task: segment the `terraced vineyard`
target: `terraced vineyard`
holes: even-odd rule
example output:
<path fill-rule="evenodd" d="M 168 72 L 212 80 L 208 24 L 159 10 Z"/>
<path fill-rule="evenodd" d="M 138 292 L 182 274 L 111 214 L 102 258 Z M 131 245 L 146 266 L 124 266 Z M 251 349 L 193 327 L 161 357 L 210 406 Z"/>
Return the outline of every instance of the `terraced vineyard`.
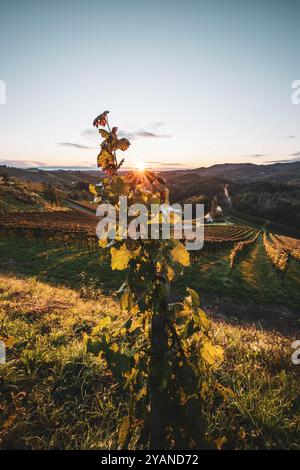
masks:
<path fill-rule="evenodd" d="M 209 226 L 205 226 L 205 243 L 219 243 L 236 242 L 249 239 L 258 232 L 250 227 L 241 226 L 237 225 L 215 225 L 211 226 L 207 225 Z"/>
<path fill-rule="evenodd" d="M 0 215 L 0 233 L 3 238 L 7 236 L 28 239 L 44 239 L 46 243 L 53 242 L 63 244 L 66 249 L 74 245 L 78 247 L 83 246 L 90 252 L 95 251 L 97 247 L 97 239 L 95 234 L 95 230 L 98 219 L 94 216 L 80 211 L 57 211 L 55 212 L 12 213 Z"/>
<path fill-rule="evenodd" d="M 9 232 L 14 235 L 58 238 L 67 235 L 78 235 L 96 238 L 95 229 L 99 219 L 95 216 L 79 211 L 71 210 L 69 211 L 43 212 L 19 213 L 13 213 L 0 215 L 0 228 L 3 234 Z M 256 231 L 249 227 L 234 225 L 216 225 L 212 226 L 205 226 L 205 244 L 212 248 L 219 246 L 219 247 L 238 242 L 252 239 L 256 235 Z"/>
<path fill-rule="evenodd" d="M 3 230 L 22 230 L 47 232 L 53 232 L 57 231 L 66 233 L 77 232 L 83 232 L 89 235 L 91 234 L 95 234 L 95 228 L 97 221 L 96 216 L 90 215 L 83 212 L 75 211 L 59 211 L 55 212 L 46 212 L 14 213 L 0 215 L 0 228 Z"/>

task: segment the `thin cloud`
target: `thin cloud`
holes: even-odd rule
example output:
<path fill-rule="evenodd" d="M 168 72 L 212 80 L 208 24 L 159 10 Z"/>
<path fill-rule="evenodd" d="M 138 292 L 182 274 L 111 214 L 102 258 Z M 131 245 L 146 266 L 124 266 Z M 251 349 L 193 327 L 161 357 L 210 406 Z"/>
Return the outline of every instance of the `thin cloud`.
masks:
<path fill-rule="evenodd" d="M 269 163 L 273 164 L 280 163 L 295 163 L 300 162 L 300 152 L 298 158 L 288 158 L 276 160 L 270 160 L 263 162 L 265 163 Z"/>
<path fill-rule="evenodd" d="M 269 155 L 265 154 L 251 154 L 249 155 L 244 155 L 245 158 L 259 158 L 266 157 Z"/>
<path fill-rule="evenodd" d="M 70 142 L 61 142 L 56 145 L 58 145 L 68 147 L 70 147 L 78 149 L 90 149 L 94 147 L 92 147 L 76 143 Z"/>
<path fill-rule="evenodd" d="M 137 137 L 154 138 L 170 138 L 171 136 L 172 135 L 155 132 L 158 130 L 156 129 L 158 129 L 164 125 L 164 122 L 160 121 L 159 121 L 152 123 L 149 130 L 140 129 L 132 133 L 133 135 Z"/>
<path fill-rule="evenodd" d="M 270 160 L 263 162 L 266 163 L 295 163 L 300 161 L 300 151 L 298 151 L 291 154 L 287 157 L 282 159 L 274 160 Z"/>
<path fill-rule="evenodd" d="M 155 122 L 147 129 L 141 128 L 136 130 L 132 130 L 127 131 L 120 128 L 117 133 L 119 138 L 126 138 L 129 140 L 134 140 L 140 138 L 153 138 L 158 139 L 162 138 L 162 139 L 171 137 L 171 135 L 157 132 L 157 129 L 163 126 L 164 122 Z M 89 128 L 81 131 L 81 136 L 91 141 L 95 142 L 99 142 L 99 136 L 97 130 L 93 128 Z"/>
<path fill-rule="evenodd" d="M 86 138 L 94 137 L 92 138 L 98 137 L 98 134 L 96 129 L 94 128 L 88 128 L 90 129 L 86 129 L 82 131 L 80 135 L 83 137 L 88 137 Z"/>
<path fill-rule="evenodd" d="M 136 138 L 140 137 L 149 138 L 170 138 L 171 136 L 172 135 L 165 134 L 161 134 L 141 129 L 139 130 L 134 132 L 133 134 L 135 137 Z"/>

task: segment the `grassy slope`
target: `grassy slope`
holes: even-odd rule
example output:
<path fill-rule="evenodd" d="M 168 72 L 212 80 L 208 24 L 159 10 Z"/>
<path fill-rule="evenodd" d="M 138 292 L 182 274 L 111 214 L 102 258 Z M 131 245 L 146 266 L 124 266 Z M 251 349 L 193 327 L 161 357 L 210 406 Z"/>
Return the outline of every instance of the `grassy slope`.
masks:
<path fill-rule="evenodd" d="M 113 321 L 111 333 L 123 319 L 115 302 L 110 298 L 101 296 L 94 300 L 86 300 L 77 292 L 64 288 L 55 288 L 32 279 L 21 280 L 9 275 L 0 275 L 0 324 L 2 333 L 15 338 L 15 344 L 8 349 L 7 364 L 0 367 L 2 412 L 0 416 L 0 447 L 5 448 L 96 449 L 116 447 L 118 425 L 126 410 L 126 396 L 113 381 L 103 362 L 99 359 L 86 354 L 83 344 L 83 334 L 90 331 L 102 315 L 110 315 Z M 267 333 L 251 327 L 234 326 L 219 322 L 213 324 L 213 334 L 216 343 L 222 345 L 225 351 L 225 361 L 220 369 L 216 371 L 219 382 L 233 391 L 224 397 L 215 389 L 213 378 L 204 403 L 203 415 L 207 448 L 214 448 L 222 441 L 225 448 L 300 448 L 299 436 L 300 432 L 300 386 L 296 369 L 291 363 L 291 340 L 274 333 Z M 130 447 L 136 447 L 139 431 L 137 427 Z"/>
<path fill-rule="evenodd" d="M 0 213 L 24 211 L 42 210 L 45 204 L 42 198 L 27 191 L 23 188 L 17 187 L 19 188 L 4 186 L 0 186 Z"/>
<path fill-rule="evenodd" d="M 58 207 L 44 199 L 42 192 L 42 186 L 37 184 L 28 183 L 26 184 L 17 184 L 9 186 L 5 185 L 0 185 L 0 214 L 14 212 L 51 211 L 59 209 Z"/>

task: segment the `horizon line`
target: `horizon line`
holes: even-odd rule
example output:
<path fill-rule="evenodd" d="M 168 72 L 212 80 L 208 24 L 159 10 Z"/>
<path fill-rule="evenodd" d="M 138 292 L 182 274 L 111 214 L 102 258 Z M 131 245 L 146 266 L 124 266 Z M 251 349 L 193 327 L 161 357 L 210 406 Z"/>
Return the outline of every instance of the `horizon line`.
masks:
<path fill-rule="evenodd" d="M 145 167 L 145 170 L 165 172 L 170 171 L 182 171 L 204 169 L 208 169 L 216 166 L 229 165 L 235 166 L 238 165 L 267 166 L 278 164 L 285 164 L 300 163 L 300 161 L 287 161 L 279 160 L 277 161 L 271 161 L 262 163 L 242 162 L 232 162 L 216 163 L 212 165 L 206 166 L 188 166 L 180 168 L 171 166 L 169 167 Z M 20 170 L 51 171 L 98 171 L 103 172 L 98 167 L 78 166 L 26 166 L 20 167 L 22 166 L 11 165 L 0 161 L 0 167 L 12 168 Z M 125 167 L 119 171 L 133 171 L 138 169 L 134 166 Z"/>

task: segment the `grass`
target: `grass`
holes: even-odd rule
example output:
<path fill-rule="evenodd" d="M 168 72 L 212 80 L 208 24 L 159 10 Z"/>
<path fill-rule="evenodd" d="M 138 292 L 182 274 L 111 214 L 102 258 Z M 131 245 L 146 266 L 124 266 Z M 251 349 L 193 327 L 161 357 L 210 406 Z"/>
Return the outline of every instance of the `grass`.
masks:
<path fill-rule="evenodd" d="M 123 282 L 124 274 L 111 270 L 107 263 L 100 263 L 98 256 L 79 249 L 66 250 L 60 245 L 46 245 L 43 240 L 6 239 L 0 241 L 0 335 L 12 336 L 16 342 L 8 349 L 8 363 L 0 368 L 0 449 L 113 449 L 117 447 L 118 427 L 126 411 L 128 397 L 113 380 L 103 361 L 86 353 L 83 341 L 83 333 L 89 333 L 103 315 L 112 317 L 112 332 L 122 321 L 122 316 L 111 294 Z M 288 337 L 273 331 L 265 331 L 255 326 L 233 324 L 214 319 L 212 333 L 216 342 L 225 349 L 225 360 L 221 368 L 216 371 L 216 378 L 231 392 L 224 395 L 217 390 L 212 379 L 201 418 L 205 424 L 203 430 L 206 448 L 253 449 L 291 448 L 300 450 L 300 394 L 299 371 L 291 362 L 291 341 L 297 338 L 295 333 Z M 230 300 L 230 309 L 240 309 L 251 302 L 258 307 L 262 304 L 268 306 L 273 316 L 272 305 L 281 305 L 296 309 L 300 306 L 299 264 L 291 263 L 283 285 L 278 278 L 259 241 L 230 274 L 228 259 L 229 251 L 218 254 L 206 254 L 202 262 L 193 265 L 173 284 L 172 291 L 181 297 L 185 293 L 186 284 L 196 289 L 202 296 L 215 302 L 217 297 L 221 297 L 220 303 L 224 307 L 226 297 Z M 137 428 L 130 444 L 131 448 L 139 448 Z"/>
<path fill-rule="evenodd" d="M 14 343 L 8 348 L 6 365 L 0 366 L 0 388 L 1 404 L 0 427 L 0 448 L 5 449 L 113 449 L 117 447 L 118 425 L 126 412 L 127 396 L 114 381 L 102 360 L 86 353 L 83 340 L 84 333 L 89 333 L 101 317 L 109 315 L 112 319 L 111 333 L 121 324 L 123 319 L 117 303 L 110 297 L 98 294 L 97 300 L 86 300 L 84 293 L 63 287 L 55 287 L 34 278 L 22 279 L 3 273 L 0 277 L 0 320 L 1 334 L 14 338 Z M 211 379 L 211 385 L 205 398 L 202 420 L 204 424 L 203 433 L 207 448 L 254 449 L 261 448 L 268 449 L 281 448 L 300 449 L 300 394 L 299 371 L 291 362 L 291 339 L 274 332 L 266 332 L 251 326 L 239 326 L 213 321 L 212 332 L 215 342 L 223 347 L 225 352 L 225 361 Z M 226 393 L 218 391 L 215 385 L 215 377 L 227 389 Z M 138 428 L 130 444 L 131 448 L 138 448 Z"/>
<path fill-rule="evenodd" d="M 112 447 L 115 438 L 117 422 L 124 411 L 125 403 L 107 371 L 100 360 L 90 357 L 85 353 L 82 339 L 84 333 L 89 333 L 102 315 L 110 315 L 117 326 L 119 319 L 117 306 L 111 299 L 104 297 L 95 301 L 83 301 L 77 292 L 66 289 L 56 289 L 33 279 L 27 280 L 19 280 L 12 277 L 0 277 L 1 299 L 1 311 L 0 316 L 2 334 L 15 338 L 15 344 L 8 351 L 8 363 L 1 368 L 0 374 L 2 379 L 1 400 L 5 407 L 2 409 L 0 438 L 2 447 L 9 448 L 98 448 Z"/>
<path fill-rule="evenodd" d="M 38 279 L 56 286 L 61 285 L 90 293 L 95 290 L 109 293 L 118 288 L 123 281 L 124 275 L 122 272 L 112 272 L 108 263 L 100 263 L 99 256 L 95 253 L 90 256 L 87 250 L 75 248 L 66 251 L 61 244 L 53 244 L 47 245 L 43 239 L 33 240 L 16 238 L 12 239 L 0 240 L 0 271 L 26 276 L 37 276 Z"/>
<path fill-rule="evenodd" d="M 183 276 L 179 277 L 172 287 L 172 291 L 183 298 L 187 284 L 207 298 L 221 297 L 231 299 L 235 302 L 251 302 L 269 306 L 286 306 L 297 312 L 300 305 L 300 264 L 294 261 L 290 263 L 284 282 L 281 281 L 265 253 L 261 239 L 256 244 L 231 273 L 229 266 L 229 258 L 230 250 L 226 249 L 222 253 L 204 254 L 203 260 L 195 263 L 185 270 Z M 36 240 L 16 239 L 0 239 L 0 272 L 14 273 L 25 276 L 36 276 L 41 280 L 54 285 L 60 285 L 86 291 L 99 290 L 107 294 L 111 293 L 120 286 L 124 279 L 124 273 L 111 270 L 109 263 L 100 261 L 96 252 L 90 256 L 86 250 L 74 248 L 66 251 L 62 245 L 46 244 L 43 239 Z"/>

